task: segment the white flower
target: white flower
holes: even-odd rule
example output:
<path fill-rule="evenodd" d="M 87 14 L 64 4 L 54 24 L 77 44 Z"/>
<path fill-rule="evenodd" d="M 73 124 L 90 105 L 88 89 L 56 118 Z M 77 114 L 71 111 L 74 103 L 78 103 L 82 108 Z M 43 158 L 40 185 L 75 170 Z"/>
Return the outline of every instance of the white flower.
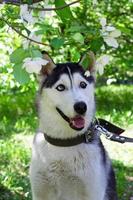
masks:
<path fill-rule="evenodd" d="M 93 5 L 99 4 L 98 3 L 98 1 L 96 0 L 94 0 L 92 1 Z"/>
<path fill-rule="evenodd" d="M 115 27 L 111 26 L 105 26 L 105 30 L 108 32 L 115 31 L 116 30 Z"/>
<path fill-rule="evenodd" d="M 107 37 L 106 35 L 104 38 L 104 40 L 108 46 L 113 46 L 111 47 L 117 48 L 118 47 L 118 43 L 116 39 L 118 37 L 122 34 L 121 33 L 119 30 L 115 29 L 114 30 L 109 32 Z"/>
<path fill-rule="evenodd" d="M 104 51 L 105 49 L 105 45 L 104 44 L 101 46 L 101 50 Z"/>
<path fill-rule="evenodd" d="M 36 22 L 36 18 L 32 16 L 32 11 L 31 13 L 28 9 L 28 5 L 26 4 L 22 5 L 20 7 L 20 16 L 22 20 L 22 21 L 26 21 L 27 23 L 32 24 L 34 25 Z"/>
<path fill-rule="evenodd" d="M 6 3 L 4 2 L 3 1 L 0 5 L 0 9 L 2 9 L 4 7 Z"/>
<path fill-rule="evenodd" d="M 23 63 L 24 61 L 24 63 L 22 67 L 23 68 L 29 73 L 34 73 L 39 74 L 40 71 L 43 65 L 44 66 L 50 61 L 41 58 L 39 57 L 33 58 L 29 57 L 25 59 L 24 59 Z"/>
<path fill-rule="evenodd" d="M 116 38 L 120 36 L 121 34 L 121 32 L 114 27 L 112 26 L 107 26 L 106 18 L 101 18 L 100 21 L 100 23 L 102 27 L 101 33 L 103 37 L 105 43 L 109 46 L 116 48 L 118 47 L 118 43 Z"/>
<path fill-rule="evenodd" d="M 107 45 L 115 48 L 119 48 L 117 47 L 119 46 L 117 40 L 115 38 L 108 36 L 106 37 L 104 37 L 104 41 L 105 41 Z"/>
<path fill-rule="evenodd" d="M 42 35 L 36 35 L 35 32 L 31 32 L 33 33 L 30 33 L 29 37 L 28 35 L 29 39 L 31 39 L 37 42 L 41 42 L 42 38 Z M 29 45 L 32 41 L 31 41 L 27 39 L 23 39 L 23 40 L 22 44 L 24 49 L 28 49 Z"/>
<path fill-rule="evenodd" d="M 29 45 L 30 41 L 26 39 L 23 39 L 22 44 L 22 45 L 24 49 L 28 49 L 29 47 Z"/>
<path fill-rule="evenodd" d="M 112 37 L 116 38 L 120 36 L 121 34 L 120 30 L 115 29 L 114 31 L 110 32 L 109 36 L 110 34 L 110 37 Z"/>
<path fill-rule="evenodd" d="M 102 75 L 104 71 L 104 66 L 108 64 L 110 60 L 110 56 L 108 55 L 103 55 L 97 59 L 96 62 L 96 71 L 98 71 L 100 75 Z"/>
<path fill-rule="evenodd" d="M 33 19 L 32 13 L 31 13 L 27 11 L 27 12 L 24 13 L 26 14 L 21 15 L 21 19 L 26 21 L 26 22 L 30 24 L 34 24 L 35 22 L 34 21 L 34 17 Z"/>
<path fill-rule="evenodd" d="M 28 13 L 28 4 L 23 4 L 21 5 L 20 6 L 20 16 L 24 15 L 27 11 Z"/>
<path fill-rule="evenodd" d="M 42 35 L 36 35 L 36 33 L 35 32 L 31 32 L 29 36 L 29 38 L 35 41 L 40 42 L 41 42 L 42 38 Z"/>
<path fill-rule="evenodd" d="M 44 21 L 45 14 L 46 16 L 46 11 L 40 11 L 39 14 L 39 18 L 42 18 Z"/>
<path fill-rule="evenodd" d="M 104 28 L 106 24 L 106 18 L 102 18 L 100 19 L 100 23 L 102 27 L 103 28 Z"/>
<path fill-rule="evenodd" d="M 0 10 L 2 9 L 4 8 L 5 2 L 2 2 L 0 5 Z M 2 15 L 1 10 L 0 13 L 0 17 L 2 17 Z"/>

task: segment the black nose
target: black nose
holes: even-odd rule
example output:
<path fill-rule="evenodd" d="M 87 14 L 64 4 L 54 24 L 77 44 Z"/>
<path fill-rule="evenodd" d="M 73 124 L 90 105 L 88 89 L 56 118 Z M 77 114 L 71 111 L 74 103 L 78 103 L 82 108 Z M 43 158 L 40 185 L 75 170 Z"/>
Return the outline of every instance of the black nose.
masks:
<path fill-rule="evenodd" d="M 74 110 L 79 114 L 84 114 L 85 113 L 87 109 L 87 106 L 84 102 L 80 101 L 82 102 L 78 102 L 74 104 Z"/>

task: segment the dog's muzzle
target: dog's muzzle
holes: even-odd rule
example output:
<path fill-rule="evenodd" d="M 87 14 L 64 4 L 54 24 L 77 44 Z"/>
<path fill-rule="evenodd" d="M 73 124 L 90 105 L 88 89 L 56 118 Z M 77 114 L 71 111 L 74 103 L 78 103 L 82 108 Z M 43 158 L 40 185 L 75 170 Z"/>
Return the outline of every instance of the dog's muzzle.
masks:
<path fill-rule="evenodd" d="M 70 118 L 63 113 L 60 109 L 56 107 L 57 112 L 59 113 L 64 120 L 68 122 L 70 127 L 75 130 L 78 130 L 79 131 L 83 129 L 85 125 L 85 120 L 82 116 L 78 115 L 74 116 L 76 117 Z"/>

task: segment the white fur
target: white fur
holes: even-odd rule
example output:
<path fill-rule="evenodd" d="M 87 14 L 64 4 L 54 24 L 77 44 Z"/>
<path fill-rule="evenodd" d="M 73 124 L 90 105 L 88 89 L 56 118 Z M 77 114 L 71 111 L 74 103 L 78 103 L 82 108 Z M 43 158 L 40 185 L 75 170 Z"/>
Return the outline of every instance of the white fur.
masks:
<path fill-rule="evenodd" d="M 83 77 L 76 73 L 73 77 L 73 85 L 72 89 L 68 75 L 62 75 L 59 81 L 51 88 L 44 89 L 40 98 L 40 128 L 41 132 L 36 135 L 34 139 L 32 158 L 30 170 L 30 177 L 31 181 L 32 189 L 33 200 L 108 200 L 105 197 L 106 182 L 107 178 L 105 174 L 108 169 L 103 167 L 102 160 L 99 147 L 97 143 L 87 144 L 82 144 L 70 147 L 60 147 L 54 146 L 50 144 L 45 141 L 44 136 L 42 132 L 46 132 L 49 136 L 60 138 L 68 138 L 76 136 L 76 134 L 82 134 L 88 127 L 93 117 L 95 107 L 94 100 L 94 88 L 93 84 L 89 84 Z M 75 117 L 75 112 L 73 106 L 77 101 L 84 101 L 87 105 L 87 112 L 85 116 L 85 128 L 81 131 L 76 131 L 72 129 L 69 125 L 57 112 L 55 108 L 57 106 L 69 117 Z M 67 90 L 63 92 L 60 92 L 55 89 L 58 84 L 65 84 Z M 80 81 L 85 81 L 88 85 L 86 89 L 79 88 Z"/>
<path fill-rule="evenodd" d="M 44 136 L 42 133 L 38 133 L 36 137 L 33 149 L 33 154 L 30 173 L 32 185 L 33 195 L 33 200 L 102 200 L 104 199 L 106 183 L 106 177 L 102 174 L 104 174 L 104 169 L 101 163 L 100 149 L 94 144 L 87 145 L 83 144 L 68 148 L 64 147 L 58 147 L 48 144 L 44 140 Z"/>

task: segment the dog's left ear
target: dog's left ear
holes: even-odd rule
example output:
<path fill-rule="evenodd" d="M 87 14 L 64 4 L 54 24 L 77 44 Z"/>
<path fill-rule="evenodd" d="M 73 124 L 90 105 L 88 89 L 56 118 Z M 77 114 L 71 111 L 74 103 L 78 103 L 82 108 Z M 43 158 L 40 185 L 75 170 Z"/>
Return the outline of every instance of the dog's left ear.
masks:
<path fill-rule="evenodd" d="M 39 82 L 43 80 L 49 75 L 51 74 L 53 70 L 56 66 L 56 65 L 52 59 L 47 53 L 48 52 L 43 51 L 42 54 L 42 58 L 47 61 L 47 64 L 43 66 L 42 64 L 42 67 L 38 76 L 38 78 Z"/>
<path fill-rule="evenodd" d="M 50 56 L 45 52 L 43 51 L 42 53 L 44 61 L 45 60 L 49 62 L 44 66 L 43 65 L 40 73 L 45 76 L 51 74 L 52 71 L 56 66 L 54 62 Z"/>
<path fill-rule="evenodd" d="M 90 76 L 91 75 L 95 77 L 96 72 L 95 65 L 96 61 L 94 53 L 91 51 L 87 52 L 84 56 L 82 56 L 78 64 L 84 68 L 85 70 L 90 72 Z"/>

